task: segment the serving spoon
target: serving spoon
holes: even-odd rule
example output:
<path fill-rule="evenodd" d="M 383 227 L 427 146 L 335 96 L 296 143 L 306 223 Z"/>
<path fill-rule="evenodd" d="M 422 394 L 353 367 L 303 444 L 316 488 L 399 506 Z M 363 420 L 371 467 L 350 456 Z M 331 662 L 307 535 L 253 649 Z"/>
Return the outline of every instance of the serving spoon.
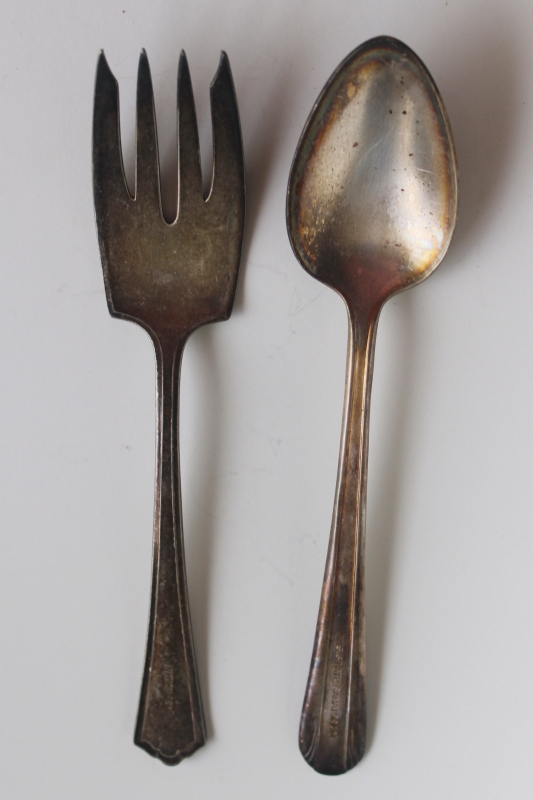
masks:
<path fill-rule="evenodd" d="M 313 653 L 300 726 L 300 749 L 305 759 L 318 773 L 341 774 L 354 767 L 364 754 L 366 730 L 364 582 L 365 521 L 370 397 L 377 322 L 386 299 L 422 281 L 438 266 L 448 248 L 457 216 L 457 173 L 454 146 L 446 111 L 436 86 L 425 66 L 411 49 L 392 37 L 377 37 L 360 46 L 342 62 L 323 89 L 302 132 L 291 169 L 287 201 L 288 234 L 297 259 L 311 275 L 337 291 L 346 303 L 350 322 L 344 411 L 334 512 Z"/>

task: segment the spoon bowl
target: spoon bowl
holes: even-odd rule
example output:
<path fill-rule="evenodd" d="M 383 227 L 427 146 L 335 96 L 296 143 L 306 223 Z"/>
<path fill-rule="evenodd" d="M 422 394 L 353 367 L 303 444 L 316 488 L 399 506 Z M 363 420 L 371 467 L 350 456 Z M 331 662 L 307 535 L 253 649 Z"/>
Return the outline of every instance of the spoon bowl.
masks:
<path fill-rule="evenodd" d="M 432 77 L 415 53 L 396 39 L 381 36 L 360 46 L 341 63 L 320 94 L 300 138 L 290 174 L 287 202 L 287 224 L 292 247 L 301 265 L 314 277 L 337 291 L 345 299 L 350 323 L 344 416 L 334 513 L 314 648 L 300 727 L 300 748 L 305 758 L 318 772 L 339 775 L 354 766 L 364 754 L 366 726 L 364 607 L 364 549 L 369 409 L 376 330 L 380 311 L 387 298 L 420 282 L 433 272 L 446 253 L 455 226 L 457 207 L 457 172 L 454 145 L 445 108 Z"/>

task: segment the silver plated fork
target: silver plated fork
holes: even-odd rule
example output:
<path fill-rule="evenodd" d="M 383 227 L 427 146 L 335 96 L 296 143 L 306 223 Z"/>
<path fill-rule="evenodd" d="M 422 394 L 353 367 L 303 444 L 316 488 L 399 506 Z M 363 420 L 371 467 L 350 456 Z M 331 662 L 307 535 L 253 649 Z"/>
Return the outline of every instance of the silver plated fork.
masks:
<path fill-rule="evenodd" d="M 102 52 L 97 65 L 93 127 L 93 185 L 97 227 L 108 306 L 111 315 L 138 323 L 150 334 L 155 350 L 157 370 L 157 457 L 152 589 L 146 659 L 134 742 L 167 764 L 176 764 L 204 744 L 206 735 L 193 644 L 186 581 L 179 468 L 178 415 L 180 367 L 185 344 L 192 331 L 207 323 L 228 319 L 234 299 L 242 248 L 245 210 L 244 161 L 238 109 L 228 58 L 223 52 L 211 89 L 214 158 L 212 184 L 208 198 L 204 201 L 194 100 L 186 57 L 182 51 L 178 73 L 178 211 L 176 220 L 168 225 L 162 213 L 156 127 L 152 84 L 147 56 L 143 50 L 139 63 L 137 94 L 137 140 L 135 194 L 131 196 L 124 176 L 119 129 L 118 85 Z"/>

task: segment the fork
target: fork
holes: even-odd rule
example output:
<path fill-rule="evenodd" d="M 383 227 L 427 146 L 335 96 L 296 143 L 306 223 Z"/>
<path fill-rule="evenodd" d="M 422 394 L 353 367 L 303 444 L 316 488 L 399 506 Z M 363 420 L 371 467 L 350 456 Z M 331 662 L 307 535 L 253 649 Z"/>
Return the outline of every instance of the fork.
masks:
<path fill-rule="evenodd" d="M 177 764 L 205 743 L 206 734 L 193 643 L 186 581 L 180 484 L 178 431 L 180 370 L 185 343 L 192 331 L 207 323 L 229 319 L 235 294 L 242 247 L 245 211 L 244 158 L 236 97 L 227 54 L 223 53 L 210 90 L 213 132 L 213 173 L 210 194 L 204 201 L 195 108 L 190 75 L 184 51 L 179 58 L 177 98 L 178 126 L 178 213 L 172 225 L 164 220 L 162 211 L 155 113 L 152 83 L 147 56 L 143 49 L 139 62 L 137 90 L 137 147 L 134 197 L 128 190 L 123 167 L 120 138 L 118 85 L 101 51 L 97 67 L 93 125 L 93 185 L 97 228 L 107 301 L 111 315 L 138 323 L 149 333 L 155 348 L 157 376 L 157 455 L 151 604 L 144 672 L 134 742 L 167 764 Z"/>

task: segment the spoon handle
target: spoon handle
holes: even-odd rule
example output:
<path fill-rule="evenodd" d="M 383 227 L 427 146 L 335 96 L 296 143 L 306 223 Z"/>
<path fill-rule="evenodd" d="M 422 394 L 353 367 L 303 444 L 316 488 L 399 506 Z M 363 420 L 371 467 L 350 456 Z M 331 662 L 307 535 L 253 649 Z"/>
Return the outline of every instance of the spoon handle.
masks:
<path fill-rule="evenodd" d="M 153 558 L 152 595 L 145 666 L 134 742 L 167 764 L 176 764 L 205 743 L 205 728 L 193 644 L 187 592 L 182 525 L 178 438 L 178 402 L 180 369 L 185 338 L 177 343 L 160 341 L 154 337 L 157 368 L 157 392 L 158 414 L 156 491 Z"/>
<path fill-rule="evenodd" d="M 336 493 L 329 546 L 311 665 L 300 724 L 300 749 L 307 762 L 317 771 L 324 774 L 341 774 L 355 766 L 363 756 L 366 734 L 364 582 L 365 526 L 369 412 L 377 320 L 378 312 L 356 320 L 349 311 L 350 323 L 344 413 Z"/>

